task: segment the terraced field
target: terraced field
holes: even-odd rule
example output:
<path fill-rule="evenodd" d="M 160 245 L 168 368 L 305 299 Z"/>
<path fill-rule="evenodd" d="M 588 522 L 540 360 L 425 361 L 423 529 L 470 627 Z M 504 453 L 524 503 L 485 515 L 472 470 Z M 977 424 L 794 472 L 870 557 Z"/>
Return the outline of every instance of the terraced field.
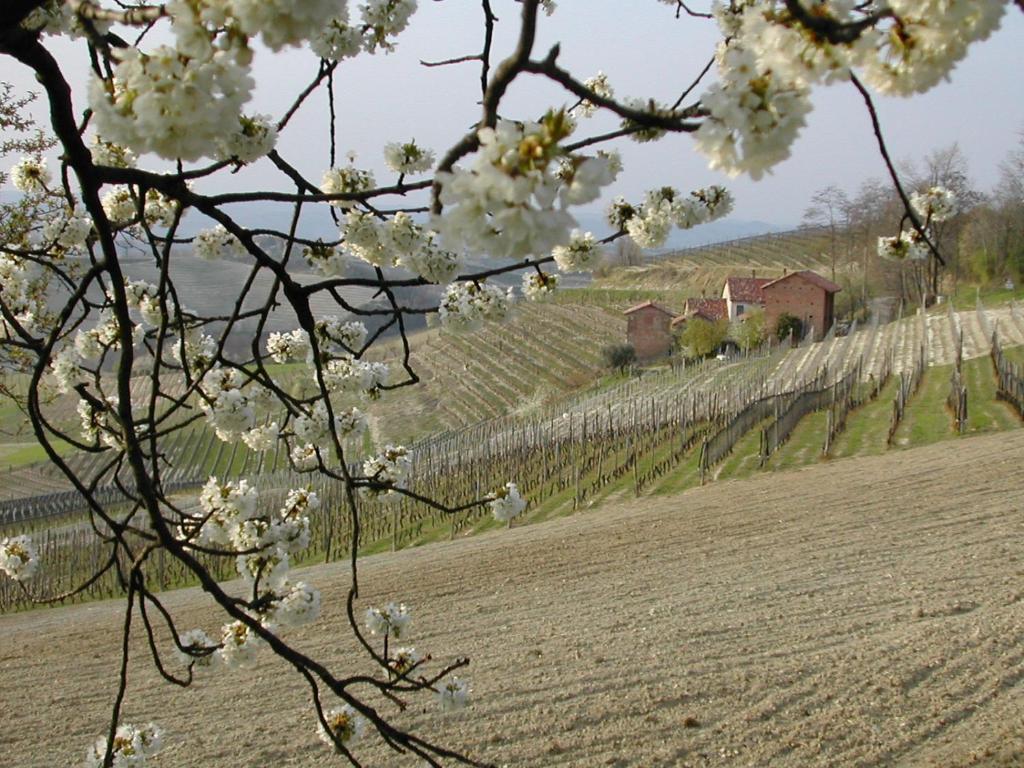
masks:
<path fill-rule="evenodd" d="M 666 286 L 671 286 L 682 296 L 719 296 L 726 278 L 733 275 L 747 276 L 753 270 L 760 277 L 778 277 L 789 271 L 810 269 L 829 276 L 831 267 L 826 255 L 830 245 L 828 233 L 816 228 L 741 239 L 727 242 L 662 253 L 649 257 L 647 262 L 639 266 L 617 267 L 609 274 L 596 280 L 590 288 L 599 289 L 641 289 L 664 291 Z"/>
<path fill-rule="evenodd" d="M 774 766 L 1020 766 L 1024 758 L 1024 573 L 1021 567 L 1024 430 L 886 455 L 844 460 L 793 472 L 722 483 L 676 496 L 613 503 L 574 517 L 363 559 L 358 609 L 389 600 L 404 600 L 414 613 L 409 642 L 441 663 L 460 655 L 471 657 L 472 702 L 468 710 L 443 717 L 430 702 L 398 713 L 385 701 L 376 702 L 403 726 L 418 729 L 493 765 L 640 768 Z M 86 745 L 105 729 L 118 666 L 121 603 L 109 602 L 0 617 L 0 695 L 7 706 L 0 727 L 5 763 L 30 768 L 77 764 Z M 304 685 L 285 664 L 267 659 L 254 670 L 205 676 L 187 693 L 159 679 L 140 636 L 130 646 L 126 721 L 158 721 L 166 730 L 166 750 L 153 765 L 307 766 L 326 762 Z M 347 674 L 371 671 L 342 625 L 348 569 L 340 563 L 303 570 L 300 576 L 322 588 L 326 607 L 318 625 L 291 633 L 299 647 Z M 220 625 L 199 590 L 184 590 L 165 596 L 185 627 Z M 388 752 L 378 737 L 368 733 L 355 752 L 364 766 L 413 766 L 414 760 Z"/>

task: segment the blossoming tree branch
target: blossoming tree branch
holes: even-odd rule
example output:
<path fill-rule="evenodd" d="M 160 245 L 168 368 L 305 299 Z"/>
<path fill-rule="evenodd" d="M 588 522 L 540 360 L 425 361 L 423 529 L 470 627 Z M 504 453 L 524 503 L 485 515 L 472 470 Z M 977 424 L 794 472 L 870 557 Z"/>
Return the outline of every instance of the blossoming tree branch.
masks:
<path fill-rule="evenodd" d="M 602 244 L 626 235 L 644 248 L 663 245 L 672 227 L 691 228 L 727 214 L 733 203 L 725 188 L 682 189 L 664 178 L 641 201 L 614 200 L 607 213 L 613 236 L 602 239 L 579 229 L 574 213 L 612 188 L 623 165 L 615 145 L 687 132 L 713 168 L 757 178 L 786 157 L 811 107 L 812 85 L 850 83 L 862 93 L 887 163 L 889 159 L 870 94 L 921 94 L 943 79 L 971 45 L 992 33 L 1009 3 L 994 0 L 890 1 L 733 0 L 696 11 L 680 1 L 660 0 L 683 39 L 690 24 L 717 25 L 722 37 L 713 62 L 687 79 L 673 103 L 619 94 L 603 73 L 573 73 L 561 65 L 559 46 L 540 51 L 536 31 L 557 8 L 552 0 L 480 0 L 480 51 L 426 66 L 478 66 L 480 90 L 462 96 L 480 105 L 476 125 L 437 148 L 400 135 L 380 148 L 392 175 L 385 179 L 337 157 L 332 110 L 322 141 L 331 149 L 319 176 L 310 178 L 275 147 L 297 113 L 318 90 L 334 97 L 335 75 L 351 59 L 391 52 L 414 17 L 417 0 L 171 0 L 165 3 L 8 0 L 0 25 L 0 50 L 8 63 L 34 72 L 50 120 L 41 134 L 20 113 L 33 97 L 4 88 L 0 112 L 5 154 L 14 155 L 3 180 L 21 193 L 5 207 L 0 265 L 0 366 L 29 377 L 27 392 L 16 397 L 48 459 L 61 469 L 87 504 L 90 526 L 109 554 L 93 575 L 58 601 L 114 570 L 126 594 L 122 634 L 142 633 L 166 682 L 185 687 L 223 667 L 244 669 L 276 653 L 309 685 L 312 728 L 341 759 L 359 766 L 359 739 L 376 738 L 431 765 L 482 763 L 394 724 L 394 714 L 418 697 L 435 697 L 439 711 L 465 706 L 470 689 L 462 657 L 443 665 L 410 644 L 413 610 L 400 600 L 378 606 L 360 604 L 357 557 L 361 517 L 369 507 L 411 498 L 445 513 L 484 507 L 506 522 L 525 509 L 514 479 L 463 505 L 424 497 L 407 483 L 414 457 L 406 445 L 381 445 L 365 454 L 367 419 L 358 405 L 419 381 L 410 357 L 407 322 L 413 314 L 436 313 L 441 325 L 456 331 L 503 319 L 517 300 L 534 301 L 556 290 L 560 274 L 590 269 Z M 185 494 L 170 487 L 168 439 L 203 422 L 221 439 L 262 453 L 284 447 L 292 470 L 340 484 L 353 531 L 346 615 L 365 656 L 360 674 L 342 676 L 288 640 L 288 629 L 318 620 L 321 594 L 290 571 L 290 564 L 310 543 L 311 522 L 322 502 L 310 484 L 293 487 L 275 504 L 255 478 L 214 478 Z M 108 720 L 84 749 L 91 765 L 141 765 L 181 723 L 122 723 L 126 678 L 122 665 Z M 162 603 L 146 568 L 158 551 L 182 563 L 222 612 L 221 627 L 182 627 Z M 184 254 L 245 262 L 250 275 L 215 315 L 193 310 L 172 266 Z M 906 216 L 878 248 L 890 258 L 940 258 L 927 230 L 955 210 L 955 200 L 939 188 L 904 197 Z M 254 59 L 300 48 L 318 67 L 280 115 L 253 112 Z M 45 566 L 29 536 L 0 538 L 0 569 L 34 599 L 32 576 Z M 541 114 L 511 114 L 505 106 L 510 85 L 539 78 L 560 88 L 564 98 Z M 276 169 L 278 189 L 206 193 L 210 182 L 257 162 Z M 288 230 L 247 227 L 231 214 L 232 206 L 257 201 L 291 205 Z M 309 210 L 331 209 L 337 236 L 326 241 L 304 233 Z M 243 598 L 226 591 L 210 569 L 216 559 L 233 562 L 246 587 Z M 401 339 L 404 356 L 391 368 L 367 355 L 389 332 Z M 99 458 L 100 471 L 85 477 L 57 450 L 59 442 Z M 441 303 L 425 309 L 405 302 L 403 288 L 443 285 Z M 68 431 L 51 410 L 58 395 L 76 398 L 80 429 Z M 158 277 L 150 283 L 125 276 L 127 252 L 145 257 Z M 265 330 L 278 306 L 290 307 L 298 326 L 287 332 Z M 599 112 L 613 113 L 622 125 L 612 133 L 587 130 L 588 118 Z M 359 307 L 344 297 L 351 287 L 371 288 L 385 304 Z M 66 73 L 89 68 L 88 92 L 75 103 Z M 499 23 L 517 26 L 512 50 L 497 51 L 493 33 Z M 51 46 L 58 37 L 77 43 L 81 59 L 56 58 Z M 271 282 L 269 297 L 254 308 L 247 301 L 264 275 Z M 228 342 L 240 326 L 256 329 L 242 352 Z M 519 291 L 497 288 L 494 277 L 521 272 Z M 288 386 L 281 371 L 302 369 L 303 387 Z M 315 282 L 296 280 L 297 263 L 316 272 Z M 324 296 L 338 309 L 332 316 L 313 312 Z M 357 277 L 346 268 L 354 258 L 370 266 Z M 99 490 L 112 486 L 120 493 L 114 505 Z M 174 641 L 159 643 L 158 623 Z"/>

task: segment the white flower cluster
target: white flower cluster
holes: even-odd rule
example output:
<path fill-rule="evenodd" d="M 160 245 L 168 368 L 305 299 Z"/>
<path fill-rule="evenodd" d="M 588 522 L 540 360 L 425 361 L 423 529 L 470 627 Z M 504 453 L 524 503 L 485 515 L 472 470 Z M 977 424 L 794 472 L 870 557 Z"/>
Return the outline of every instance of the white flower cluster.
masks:
<path fill-rule="evenodd" d="M 101 200 L 101 205 L 106 216 L 115 228 L 124 227 L 133 222 L 137 216 L 137 204 L 131 188 L 127 186 L 114 186 L 104 194 Z"/>
<path fill-rule="evenodd" d="M 97 135 L 93 137 L 93 142 L 90 150 L 94 164 L 120 168 L 130 168 L 134 166 L 137 159 L 134 153 L 126 147 L 106 141 Z"/>
<path fill-rule="evenodd" d="M 135 768 L 145 765 L 146 761 L 162 748 L 162 730 L 152 723 L 141 726 L 126 723 L 118 726 L 115 731 L 112 747 L 112 765 L 118 768 Z M 84 764 L 85 768 L 103 768 L 107 749 L 107 736 L 97 738 L 87 751 Z"/>
<path fill-rule="evenodd" d="M 437 178 L 442 186 L 440 198 L 446 210 L 433 221 L 446 247 L 507 258 L 522 258 L 533 254 L 548 253 L 555 246 L 566 242 L 574 221 L 566 210 L 568 205 L 592 201 L 600 195 L 601 188 L 614 180 L 615 165 L 607 156 L 580 158 L 574 162 L 569 182 L 558 160 L 565 154 L 558 143 L 571 134 L 574 126 L 564 111 L 547 113 L 540 123 L 517 123 L 501 119 L 494 128 L 483 128 L 478 133 L 480 144 L 472 170 L 456 168 L 450 173 L 439 173 Z"/>
<path fill-rule="evenodd" d="M 360 351 L 367 337 L 367 330 L 364 324 L 358 321 L 344 321 L 335 316 L 328 316 L 315 323 L 314 334 L 320 354 L 322 360 L 338 357 L 348 357 Z"/>
<path fill-rule="evenodd" d="M 13 580 L 22 581 L 32 577 L 38 568 L 39 560 L 37 552 L 30 538 L 24 535 L 18 535 L 11 537 L 3 537 L 0 541 L 0 570 Z"/>
<path fill-rule="evenodd" d="M 942 222 L 955 215 L 957 211 L 957 202 L 955 193 L 950 189 L 940 186 L 933 186 L 921 192 L 912 193 L 910 200 L 913 207 L 925 225 Z"/>
<path fill-rule="evenodd" d="M 120 61 L 115 68 L 112 85 L 95 78 L 90 86 L 89 101 L 99 133 L 107 140 L 130 148 L 137 153 L 151 152 L 168 159 L 196 160 L 212 153 L 218 141 L 236 131 L 243 105 L 250 97 L 254 83 L 247 69 L 239 64 L 229 51 L 218 51 L 205 58 L 190 58 L 174 47 L 160 46 L 148 54 L 134 48 L 119 50 Z"/>
<path fill-rule="evenodd" d="M 331 435 L 327 408 L 324 401 L 320 400 L 310 410 L 309 414 L 303 414 L 295 418 L 292 428 L 294 435 L 310 447 L 328 445 L 331 440 Z M 362 436 L 367 427 L 367 419 L 364 413 L 354 406 L 346 409 L 334 408 L 334 430 L 339 439 Z"/>
<path fill-rule="evenodd" d="M 26 194 L 45 193 L 52 180 L 52 176 L 43 159 L 38 157 L 24 157 L 13 166 L 10 171 L 10 179 L 16 189 Z"/>
<path fill-rule="evenodd" d="M 368 0 L 361 8 L 364 25 L 369 28 L 364 37 L 364 46 L 368 53 L 374 53 L 378 47 L 386 51 L 392 51 L 394 47 L 389 38 L 396 36 L 405 29 L 412 15 L 417 8 L 416 0 Z"/>
<path fill-rule="evenodd" d="M 341 168 L 331 168 L 324 173 L 321 182 L 321 191 L 327 195 L 358 195 L 372 189 L 375 182 L 372 172 L 361 170 L 350 164 Z M 331 204 L 342 209 L 349 209 L 355 204 L 355 200 L 351 199 L 334 200 Z"/>
<path fill-rule="evenodd" d="M 164 318 L 160 305 L 160 295 L 158 287 L 143 280 L 136 281 L 126 280 L 125 285 L 125 290 L 128 306 L 138 311 L 143 321 L 152 326 L 159 326 Z M 165 298 L 168 309 L 173 316 L 175 309 L 173 296 L 168 293 Z"/>
<path fill-rule="evenodd" d="M 999 25 L 1007 3 L 990 0 L 891 0 L 887 4 L 895 16 L 886 24 L 877 26 L 865 34 L 868 44 L 862 48 L 856 63 L 863 68 L 864 79 L 882 94 L 907 95 L 924 92 L 946 78 L 957 62 L 965 56 L 968 45 L 973 42 L 986 39 Z"/>
<path fill-rule="evenodd" d="M 373 635 L 386 636 L 390 638 L 399 639 L 406 633 L 411 619 L 411 614 L 404 603 L 397 605 L 393 602 L 389 602 L 384 608 L 370 607 L 366 609 L 365 621 L 368 631 Z"/>
<path fill-rule="evenodd" d="M 404 144 L 395 142 L 386 144 L 384 150 L 385 162 L 390 169 L 401 174 L 412 174 L 426 172 L 432 168 L 435 159 L 434 152 L 419 147 L 413 140 Z"/>
<path fill-rule="evenodd" d="M 597 75 L 584 81 L 584 86 L 599 96 L 610 99 L 614 96 L 614 91 L 608 80 L 607 75 L 600 70 Z M 597 110 L 597 105 L 584 98 L 574 110 L 574 113 L 586 118 L 593 116 Z"/>
<path fill-rule="evenodd" d="M 456 676 L 452 676 L 439 684 L 438 695 L 438 700 L 441 710 L 448 711 L 463 709 L 467 704 L 470 691 L 470 687 L 468 682 Z"/>
<path fill-rule="evenodd" d="M 212 476 L 203 488 L 199 498 L 200 515 L 187 517 L 177 530 L 181 539 L 198 545 L 226 547 L 237 553 L 236 569 L 251 589 L 250 615 L 268 630 L 305 625 L 315 621 L 320 614 L 321 602 L 319 591 L 304 582 L 291 582 L 289 578 L 290 558 L 308 547 L 310 539 L 310 513 L 319 508 L 320 501 L 316 493 L 308 489 L 292 489 L 281 508 L 274 513 L 261 513 L 258 507 L 258 493 L 246 480 L 221 482 Z M 180 655 L 182 663 L 237 668 L 253 664 L 263 641 L 244 621 L 234 621 L 222 627 L 220 643 L 215 643 L 201 630 L 193 630 L 179 637 L 179 642 L 187 651 Z"/>
<path fill-rule="evenodd" d="M 556 246 L 552 251 L 552 255 L 558 268 L 563 272 L 584 272 L 593 269 L 599 253 L 594 235 L 589 232 L 583 233 L 579 230 L 573 230 L 568 244 Z"/>
<path fill-rule="evenodd" d="M 31 332 L 43 321 L 46 315 L 46 290 L 47 282 L 44 274 L 38 264 L 15 254 L 0 250 L 0 299 L 7 310 L 26 331 Z M 14 335 L 14 331 L 8 327 L 7 319 L 0 315 L 0 333 Z"/>
<path fill-rule="evenodd" d="M 928 258 L 930 250 L 926 242 L 916 230 L 907 230 L 894 237 L 880 237 L 878 241 L 878 253 L 880 257 L 891 260 L 924 260 Z"/>
<path fill-rule="evenodd" d="M 401 211 L 383 222 L 367 212 L 351 210 L 346 215 L 345 225 L 341 234 L 349 251 L 361 259 L 376 266 L 400 266 L 434 283 L 446 282 L 456 275 L 461 267 L 461 261 L 457 255 L 438 247 L 436 234 L 415 223 L 411 216 Z"/>
<path fill-rule="evenodd" d="M 245 255 L 246 251 L 240 240 L 223 226 L 218 224 L 214 227 L 200 231 L 193 240 L 193 254 L 199 258 L 208 261 L 214 261 L 224 258 L 239 258 Z"/>
<path fill-rule="evenodd" d="M 343 252 L 333 246 L 326 245 L 322 242 L 318 242 L 303 248 L 303 258 L 310 267 L 325 277 L 335 277 L 342 276 L 345 271 L 345 260 Z"/>
<path fill-rule="evenodd" d="M 329 393 L 344 392 L 351 392 L 360 394 L 371 399 L 377 399 L 380 395 L 382 387 L 388 382 L 389 369 L 386 363 L 365 361 L 346 355 L 337 358 L 329 360 L 323 367 L 322 375 L 325 386 Z"/>
<path fill-rule="evenodd" d="M 277 139 L 277 129 L 270 121 L 270 117 L 266 115 L 256 115 L 249 117 L 243 115 L 239 119 L 239 125 L 235 132 L 225 136 L 218 141 L 219 159 L 230 160 L 243 164 L 250 163 L 268 154 L 275 146 Z"/>
<path fill-rule="evenodd" d="M 791 145 L 810 110 L 809 87 L 797 81 L 784 79 L 779 73 L 766 69 L 751 50 L 745 48 L 737 39 L 719 48 L 718 59 L 720 82 L 710 87 L 700 100 L 710 114 L 695 134 L 696 148 L 709 158 L 710 166 L 732 175 L 745 173 L 758 180 L 769 168 L 788 157 Z"/>
<path fill-rule="evenodd" d="M 170 227 L 173 223 L 179 210 L 179 205 L 176 201 L 171 199 L 154 189 L 149 189 L 146 193 L 143 208 L 143 216 L 146 223 L 150 226 Z"/>
<path fill-rule="evenodd" d="M 336 749 L 338 743 L 343 744 L 346 748 L 359 740 L 364 732 L 366 720 L 349 705 L 345 705 L 325 711 L 323 715 L 326 727 L 323 722 L 318 723 L 318 736 L 329 748 Z"/>
<path fill-rule="evenodd" d="M 79 329 L 76 333 L 74 340 L 74 348 L 81 358 L 87 361 L 95 360 L 102 356 L 107 350 L 120 348 L 120 324 L 115 314 L 109 309 L 103 309 L 97 316 L 95 326 L 89 329 Z"/>
<path fill-rule="evenodd" d="M 116 411 L 119 402 L 116 396 L 107 396 L 99 409 L 91 401 L 81 398 L 75 408 L 80 420 L 81 433 L 84 439 L 93 442 L 99 441 L 104 446 L 118 450 L 123 448 L 122 433 Z"/>
<path fill-rule="evenodd" d="M 510 482 L 490 495 L 489 507 L 495 520 L 502 522 L 509 522 L 523 512 L 526 507 L 526 501 L 522 498 L 516 484 Z"/>
<path fill-rule="evenodd" d="M 370 488 L 365 486 L 362 490 L 366 495 L 385 501 L 392 501 L 398 496 L 393 489 L 404 489 L 409 474 L 412 469 L 412 455 L 406 447 L 388 444 L 376 455 L 368 458 L 364 461 L 362 469 L 366 478 L 385 487 L 381 488 Z"/>
<path fill-rule="evenodd" d="M 199 389 L 203 397 L 202 406 L 208 424 L 213 427 L 218 438 L 226 442 L 234 441 L 243 437 L 243 433 L 255 427 L 256 411 L 257 406 L 268 398 L 268 392 L 258 385 L 247 383 L 240 371 L 234 368 L 225 368 L 217 366 L 211 369 L 203 376 Z M 258 437 L 252 438 L 258 443 Z"/>
<path fill-rule="evenodd" d="M 480 282 L 457 282 L 447 286 L 438 311 L 440 322 L 444 327 L 460 331 L 467 331 L 476 328 L 484 321 L 498 321 L 504 319 L 508 314 L 512 300 L 511 289 L 506 292 L 499 287 Z"/>
<path fill-rule="evenodd" d="M 557 275 L 549 274 L 542 271 L 527 272 L 523 274 L 521 290 L 526 299 L 532 301 L 539 301 L 551 295 L 556 290 L 558 279 Z"/>
<path fill-rule="evenodd" d="M 672 187 L 664 187 L 649 191 L 642 206 L 631 211 L 633 215 L 625 220 L 624 228 L 636 244 L 644 248 L 655 248 L 663 245 L 673 225 L 685 229 L 721 218 L 732 210 L 733 198 L 723 187 L 713 186 L 697 190 L 684 197 Z"/>
<path fill-rule="evenodd" d="M 90 217 L 84 213 L 65 208 L 61 215 L 48 218 L 43 224 L 41 234 L 44 246 L 65 251 L 75 251 L 80 249 L 86 244 L 87 240 L 93 229 L 92 221 Z M 55 257 L 60 257 L 62 253 L 50 253 Z"/>
<path fill-rule="evenodd" d="M 915 192 L 911 195 L 910 202 L 924 229 L 924 234 L 914 229 L 902 231 L 894 237 L 879 237 L 877 249 L 880 257 L 891 260 L 926 260 L 931 252 L 925 235 L 929 235 L 933 224 L 941 222 L 956 214 L 957 210 L 956 194 L 943 186 L 933 186 L 920 192 Z"/>
<path fill-rule="evenodd" d="M 290 450 L 290 457 L 296 471 L 303 472 L 315 469 L 318 465 L 317 449 L 333 444 L 326 405 L 322 399 L 314 405 L 308 414 L 303 414 L 295 418 L 291 431 L 298 441 Z M 334 431 L 340 440 L 359 437 L 367 430 L 367 419 L 364 413 L 355 407 L 344 408 L 334 408 Z"/>
<path fill-rule="evenodd" d="M 193 377 L 199 377 L 210 365 L 217 351 L 217 343 L 210 335 L 203 333 L 195 327 L 186 328 L 183 338 L 172 339 L 171 352 L 171 357 L 189 369 Z"/>
<path fill-rule="evenodd" d="M 275 362 L 283 364 L 308 353 L 310 347 L 307 333 L 300 328 L 287 333 L 273 332 L 269 334 L 267 341 L 267 352 Z"/>
<path fill-rule="evenodd" d="M 642 124 L 626 117 L 621 124 L 623 129 L 631 131 L 628 137 L 639 143 L 645 143 L 655 141 L 663 137 L 666 133 L 665 129 Z M 634 110 L 647 113 L 654 116 L 669 117 L 673 115 L 673 111 L 667 106 L 653 99 L 646 99 L 632 98 L 625 100 L 625 105 Z"/>

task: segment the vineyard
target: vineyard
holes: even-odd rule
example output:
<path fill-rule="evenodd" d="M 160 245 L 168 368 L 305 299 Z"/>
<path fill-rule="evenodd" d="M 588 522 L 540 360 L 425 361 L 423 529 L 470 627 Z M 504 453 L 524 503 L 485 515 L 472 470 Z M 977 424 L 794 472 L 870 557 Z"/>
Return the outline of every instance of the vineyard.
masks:
<path fill-rule="evenodd" d="M 411 356 L 424 381 L 420 386 L 397 391 L 371 408 L 375 443 L 418 434 L 410 489 L 457 507 L 514 479 L 529 504 L 528 519 L 539 520 L 592 506 L 612 496 L 672 493 L 711 481 L 848 454 L 847 429 L 868 452 L 923 442 L 904 421 L 920 407 L 947 437 L 968 430 L 947 411 L 950 375 L 957 360 L 963 361 L 967 403 L 982 399 L 981 415 L 993 408 L 992 426 L 973 427 L 974 431 L 1019 426 L 1021 419 L 1008 408 L 1020 382 L 1010 362 L 1004 362 L 999 402 L 990 355 L 1008 361 L 1024 341 L 1024 318 L 1017 306 L 955 313 L 949 305 L 907 316 L 891 324 L 854 327 L 848 335 L 789 348 L 768 346 L 743 358 L 659 367 L 565 396 L 564 392 L 597 376 L 600 346 L 623 332 L 622 316 L 598 307 L 557 304 L 522 307 L 514 321 L 462 335 L 430 331 L 417 335 Z M 43 595 L 60 595 L 104 559 L 105 547 L 80 521 L 78 496 L 63 489 L 55 467 L 37 465 L 7 473 L 6 500 L 0 508 L 9 529 L 34 529 L 45 561 L 55 564 L 35 587 Z M 209 476 L 252 476 L 268 505 L 277 504 L 290 487 L 310 485 L 310 477 L 290 471 L 283 451 L 260 454 L 217 440 L 199 420 L 175 433 L 166 446 L 170 469 L 163 478 L 185 507 L 194 502 L 196 488 Z M 408 499 L 394 504 L 363 500 L 363 551 L 400 548 L 495 526 L 485 509 L 474 508 L 449 517 Z M 325 502 L 313 525 L 313 542 L 305 562 L 342 558 L 352 539 L 338 486 L 318 480 L 312 483 Z M 187 583 L 187 575 L 175 564 L 156 557 L 150 564 L 154 582 L 166 587 Z M 87 477 L 102 474 L 102 454 L 73 456 L 68 460 Z M 117 595 L 120 586 L 111 574 L 95 582 L 84 597 Z M 0 610 L 24 606 L 24 597 L 8 585 L 0 585 Z M 301 380 L 301 365 L 280 373 Z M 111 489 L 107 502 L 116 508 L 119 494 Z M 232 569 L 221 565 L 217 575 L 230 578 Z M 14 489 L 35 491 L 12 500 Z"/>
<path fill-rule="evenodd" d="M 587 291 L 594 301 L 613 300 L 623 292 L 650 292 L 665 296 L 665 286 L 673 286 L 673 292 L 684 298 L 688 296 L 719 296 L 726 278 L 733 275 L 745 276 L 754 271 L 760 277 L 779 277 L 788 272 L 809 269 L 827 275 L 830 268 L 827 253 L 831 243 L 827 231 L 813 228 L 768 235 L 764 235 L 663 253 L 652 256 L 643 265 L 618 267 L 596 281 Z"/>

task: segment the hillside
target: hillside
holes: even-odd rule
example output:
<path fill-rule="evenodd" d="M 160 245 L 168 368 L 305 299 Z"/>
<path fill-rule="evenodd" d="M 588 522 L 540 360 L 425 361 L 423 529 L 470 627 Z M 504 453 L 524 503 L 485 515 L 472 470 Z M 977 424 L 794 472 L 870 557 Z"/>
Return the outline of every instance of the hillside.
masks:
<path fill-rule="evenodd" d="M 591 288 L 597 290 L 638 290 L 669 291 L 680 296 L 720 296 L 726 278 L 732 275 L 749 276 L 752 272 L 761 277 L 780 277 L 787 271 L 810 269 L 830 278 L 829 237 L 825 230 L 805 229 L 745 238 L 715 244 L 671 251 L 649 256 L 642 265 L 613 267 L 593 282 Z M 838 274 L 835 279 L 841 280 L 844 275 Z"/>
<path fill-rule="evenodd" d="M 497 765 L 653 767 L 716 766 L 1019 766 L 1024 758 L 1024 573 L 1021 569 L 1024 430 L 880 456 L 837 461 L 805 470 L 724 483 L 676 496 L 612 504 L 574 517 L 364 559 L 358 608 L 392 599 L 409 603 L 414 617 L 409 641 L 441 662 L 463 654 L 471 657 L 472 705 L 448 717 L 417 703 L 396 720 Z M 119 655 L 120 601 L 0 617 L 4 762 L 24 768 L 74 764 L 107 723 Z M 167 748 L 153 766 L 306 766 L 328 762 L 317 738 L 307 689 L 284 664 L 267 659 L 254 670 L 212 676 L 185 693 L 159 679 L 139 637 L 130 658 L 126 721 L 158 721 L 166 730 Z M 340 562 L 302 572 L 324 592 L 325 612 L 317 625 L 291 634 L 300 647 L 346 672 L 367 671 L 342 623 L 348 569 Z M 193 588 L 165 596 L 185 627 L 217 625 L 201 593 Z M 364 765 L 412 766 L 413 761 L 386 751 L 377 737 L 369 734 L 355 752 Z"/>

